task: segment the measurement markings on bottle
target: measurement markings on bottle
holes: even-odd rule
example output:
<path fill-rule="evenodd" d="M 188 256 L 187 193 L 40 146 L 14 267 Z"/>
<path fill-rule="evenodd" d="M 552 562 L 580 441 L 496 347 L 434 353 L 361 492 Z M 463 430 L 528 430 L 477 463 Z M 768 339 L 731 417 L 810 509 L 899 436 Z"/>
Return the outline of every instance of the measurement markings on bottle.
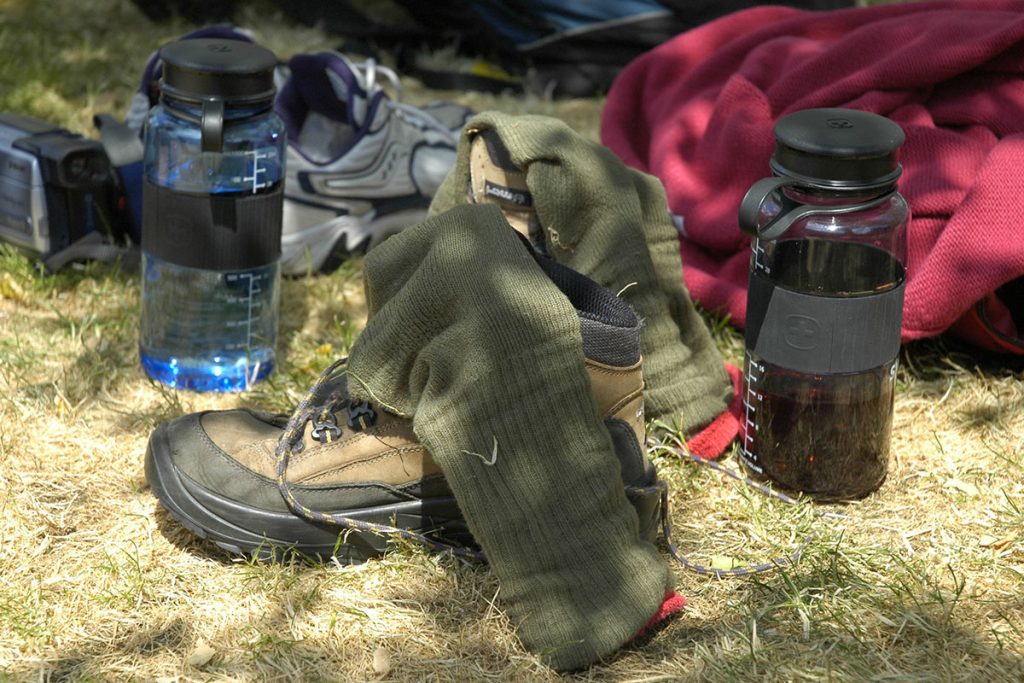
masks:
<path fill-rule="evenodd" d="M 753 255 L 753 267 L 755 271 L 761 271 L 767 275 L 771 275 L 771 271 L 770 267 L 764 264 L 762 258 L 766 251 L 764 247 L 761 243 L 760 239 L 755 238 L 751 244 L 751 247 Z"/>
<path fill-rule="evenodd" d="M 246 315 L 244 320 L 239 319 L 228 323 L 229 326 L 238 328 L 245 327 L 245 348 L 252 347 L 252 327 L 254 316 L 259 313 L 260 304 L 254 299 L 262 290 L 259 278 L 253 272 L 241 272 L 239 273 L 229 273 L 225 275 L 225 282 L 230 285 L 235 285 L 244 281 L 246 295 L 238 295 L 227 298 L 231 304 L 246 305 Z"/>
<path fill-rule="evenodd" d="M 750 447 L 759 428 L 754 419 L 757 411 L 761 406 L 764 397 L 762 393 L 754 389 L 758 381 L 763 377 L 765 370 L 764 365 L 755 362 L 748 352 L 747 359 L 745 377 L 746 392 L 743 398 L 744 414 L 744 435 L 740 451 L 741 456 L 751 468 L 761 474 L 762 468 L 757 463 L 758 457 Z"/>
<path fill-rule="evenodd" d="M 246 153 L 252 157 L 252 166 L 253 170 L 252 175 L 243 176 L 242 180 L 248 184 L 251 184 L 251 189 L 254 194 L 270 184 L 266 181 L 267 168 L 259 162 L 266 159 L 270 156 L 257 150 L 254 150 Z"/>

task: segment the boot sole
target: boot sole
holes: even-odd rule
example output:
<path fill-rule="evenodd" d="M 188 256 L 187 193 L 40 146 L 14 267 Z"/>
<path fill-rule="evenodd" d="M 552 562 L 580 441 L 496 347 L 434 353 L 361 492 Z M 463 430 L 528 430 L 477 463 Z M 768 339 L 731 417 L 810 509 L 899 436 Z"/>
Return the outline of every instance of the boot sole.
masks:
<path fill-rule="evenodd" d="M 189 531 L 229 552 L 273 561 L 298 556 L 323 561 L 333 558 L 344 564 L 358 563 L 383 554 L 395 545 L 394 537 L 309 521 L 291 513 L 263 510 L 222 496 L 198 484 L 175 467 L 155 432 L 150 440 L 145 459 L 145 474 L 156 498 L 172 517 Z M 338 511 L 334 513 L 356 520 L 411 530 L 452 545 L 477 547 L 452 496 L 408 501 L 358 509 Z"/>
<path fill-rule="evenodd" d="M 163 432 L 159 427 L 149 440 L 145 460 L 145 476 L 156 498 L 172 517 L 189 531 L 231 553 L 273 561 L 295 555 L 323 561 L 333 558 L 343 564 L 359 563 L 382 555 L 396 544 L 392 537 L 307 520 L 289 512 L 276 512 L 253 507 L 220 495 L 202 486 L 183 473 L 173 464 L 167 447 L 161 438 Z M 351 519 L 411 530 L 452 545 L 478 548 L 462 516 L 454 497 L 438 497 L 334 512 Z M 627 498 L 638 514 L 640 537 L 652 543 L 657 539 L 661 520 L 661 501 L 659 491 L 627 489 Z"/>

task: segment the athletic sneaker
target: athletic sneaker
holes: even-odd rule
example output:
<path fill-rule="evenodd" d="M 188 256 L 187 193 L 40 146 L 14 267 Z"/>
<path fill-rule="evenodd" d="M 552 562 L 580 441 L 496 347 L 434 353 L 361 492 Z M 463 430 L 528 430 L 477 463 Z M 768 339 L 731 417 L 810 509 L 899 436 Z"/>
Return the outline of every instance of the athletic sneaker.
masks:
<path fill-rule="evenodd" d="M 331 270 L 352 253 L 362 254 L 389 236 L 424 219 L 431 199 L 454 163 L 458 135 L 473 111 L 454 103 L 442 102 L 416 108 L 389 97 L 379 81 L 389 81 L 400 96 L 400 84 L 395 72 L 371 60 L 358 64 L 337 53 L 299 54 L 288 63 L 289 76 L 278 94 L 275 109 L 286 124 L 290 142 L 286 170 L 282 249 L 282 272 L 296 274 L 312 270 Z"/>
<path fill-rule="evenodd" d="M 291 418 L 245 409 L 193 413 L 158 426 L 150 438 L 145 461 L 146 477 L 160 503 L 182 526 L 232 552 L 272 558 L 289 549 L 307 556 L 353 563 L 383 553 L 396 538 L 406 538 L 435 549 L 471 550 L 475 544 L 455 499 L 436 461 L 413 433 L 412 422 L 389 412 L 381 406 L 351 401 L 339 363 L 320 376 Z M 537 261 L 579 310 L 585 364 L 594 398 L 618 459 L 627 496 L 637 512 L 641 537 L 653 541 L 659 529 L 663 486 L 643 447 L 645 435 L 642 366 L 639 348 L 639 320 L 627 304 L 591 280 L 540 256 Z"/>

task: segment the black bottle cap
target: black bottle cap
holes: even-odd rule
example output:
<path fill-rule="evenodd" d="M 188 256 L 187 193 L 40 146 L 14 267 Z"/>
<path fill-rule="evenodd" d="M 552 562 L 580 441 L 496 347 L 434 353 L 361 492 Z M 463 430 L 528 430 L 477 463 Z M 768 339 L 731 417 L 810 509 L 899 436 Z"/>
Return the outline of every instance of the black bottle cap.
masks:
<path fill-rule="evenodd" d="M 905 139 L 905 134 L 900 126 L 888 118 L 868 112 L 839 108 L 821 108 L 798 111 L 783 117 L 775 125 L 776 148 L 771 161 L 771 168 L 778 175 L 790 177 L 807 186 L 830 189 L 866 189 L 895 183 L 902 171 L 895 154 Z"/>
<path fill-rule="evenodd" d="M 186 39 L 162 46 L 159 53 L 163 64 L 162 95 L 190 103 L 200 103 L 205 100 L 220 99 L 230 106 L 271 104 L 275 94 L 274 72 L 278 60 L 271 51 L 249 42 L 224 39 Z"/>

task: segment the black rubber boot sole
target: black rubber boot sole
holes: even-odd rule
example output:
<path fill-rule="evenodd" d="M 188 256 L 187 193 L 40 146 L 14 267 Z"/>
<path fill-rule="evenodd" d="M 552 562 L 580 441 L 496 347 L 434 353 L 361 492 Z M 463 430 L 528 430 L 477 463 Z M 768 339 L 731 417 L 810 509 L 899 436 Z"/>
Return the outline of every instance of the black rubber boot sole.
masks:
<path fill-rule="evenodd" d="M 145 459 L 145 474 L 155 496 L 172 517 L 193 533 L 232 553 L 257 557 L 266 560 L 278 560 L 293 555 L 324 561 L 335 558 L 342 563 L 358 563 L 381 555 L 395 543 L 392 537 L 309 521 L 291 513 L 263 510 L 222 496 L 200 485 L 175 467 L 170 457 L 163 452 L 158 438 L 151 437 Z M 362 521 L 412 530 L 448 544 L 477 547 L 453 497 L 438 497 L 357 509 L 334 511 L 335 514 Z"/>
<path fill-rule="evenodd" d="M 382 554 L 395 543 L 391 537 L 307 520 L 292 513 L 264 510 L 220 495 L 202 486 L 179 470 L 173 463 L 159 428 L 150 438 L 145 459 L 145 474 L 155 496 L 172 517 L 189 531 L 231 553 L 273 560 L 295 555 L 325 561 L 335 557 L 341 564 L 358 563 Z M 339 510 L 332 513 L 352 519 L 411 530 L 448 544 L 478 548 L 463 518 L 454 497 L 437 497 L 356 509 Z M 627 497 L 638 514 L 640 537 L 650 542 L 656 541 L 661 521 L 661 492 L 649 487 L 627 489 Z"/>

